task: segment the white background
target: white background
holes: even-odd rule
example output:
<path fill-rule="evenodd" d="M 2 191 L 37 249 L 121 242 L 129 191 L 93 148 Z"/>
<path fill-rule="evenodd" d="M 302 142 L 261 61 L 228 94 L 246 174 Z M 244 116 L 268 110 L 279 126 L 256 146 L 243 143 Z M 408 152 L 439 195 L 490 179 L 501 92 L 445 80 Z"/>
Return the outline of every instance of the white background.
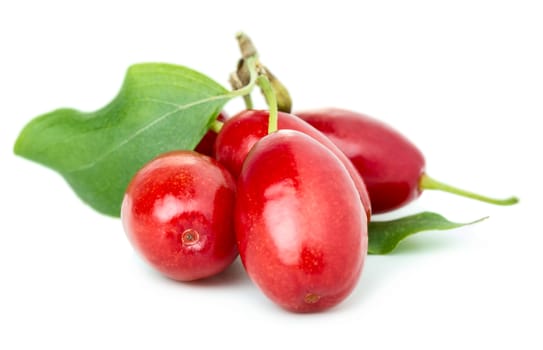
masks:
<path fill-rule="evenodd" d="M 495 348 L 542 349 L 543 233 L 540 210 L 543 196 L 541 167 L 543 102 L 543 12 L 536 1 L 381 1 L 377 2 L 336 1 L 279 2 L 231 1 L 74 2 L 48 1 L 4 1 L 0 6 L 0 202 L 1 206 L 0 255 L 0 349 L 234 348 L 437 349 Z M 450 232 L 426 232 L 405 242 L 393 255 L 368 257 L 359 285 L 350 298 L 336 308 L 320 314 L 302 315 L 287 313 L 267 300 L 246 276 L 239 261 L 218 278 L 184 285 L 161 277 L 142 262 L 126 240 L 119 220 L 101 216 L 81 203 L 61 177 L 50 170 L 13 155 L 12 148 L 19 131 L 32 117 L 59 107 L 93 110 L 105 105 L 116 94 L 128 65 L 149 60 L 178 63 L 200 70 L 226 86 L 229 72 L 233 70 L 238 56 L 234 34 L 242 29 L 252 36 L 263 60 L 289 87 L 296 109 L 335 106 L 364 112 L 390 123 L 414 141 L 425 152 L 428 173 L 438 179 L 494 196 L 518 195 L 522 203 L 513 207 L 495 207 L 439 193 L 426 193 L 415 203 L 390 217 L 431 209 L 459 222 L 490 216 L 485 222 Z M 232 115 L 243 106 L 238 100 L 225 107 Z"/>

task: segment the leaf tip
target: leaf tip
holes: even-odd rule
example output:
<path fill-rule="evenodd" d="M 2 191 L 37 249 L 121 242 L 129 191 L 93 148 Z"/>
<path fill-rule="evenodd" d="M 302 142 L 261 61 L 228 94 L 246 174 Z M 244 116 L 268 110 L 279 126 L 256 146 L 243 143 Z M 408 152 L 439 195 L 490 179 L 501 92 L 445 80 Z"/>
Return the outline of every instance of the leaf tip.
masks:
<path fill-rule="evenodd" d="M 474 224 L 479 223 L 488 219 L 489 219 L 490 216 L 486 216 L 484 217 L 483 217 L 474 221 L 466 223 L 465 225 L 470 225 Z"/>
<path fill-rule="evenodd" d="M 19 156 L 23 156 L 24 154 L 24 147 L 25 149 L 24 142 L 25 138 L 24 136 L 26 128 L 26 127 L 21 130 L 21 131 L 17 137 L 13 146 L 12 150 L 15 155 Z"/>

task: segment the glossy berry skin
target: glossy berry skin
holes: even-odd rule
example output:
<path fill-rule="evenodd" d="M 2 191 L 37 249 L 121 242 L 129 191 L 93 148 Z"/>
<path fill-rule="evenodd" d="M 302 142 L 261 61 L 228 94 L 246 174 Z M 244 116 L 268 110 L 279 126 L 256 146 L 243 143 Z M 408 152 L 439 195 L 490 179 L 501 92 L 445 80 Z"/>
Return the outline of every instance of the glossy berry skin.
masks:
<path fill-rule="evenodd" d="M 311 312 L 324 310 L 342 302 L 352 291 L 360 276 L 367 251 L 367 220 L 354 183 L 344 166 L 331 151 L 307 135 L 293 130 L 280 130 L 259 140 L 248 155 L 238 180 L 238 194 L 236 202 L 235 221 L 236 232 L 241 259 L 250 277 L 261 290 L 273 301 L 284 308 L 296 312 Z"/>
<path fill-rule="evenodd" d="M 215 142 L 215 153 L 216 159 L 220 162 L 236 177 L 240 174 L 243 162 L 251 149 L 256 142 L 268 134 L 268 127 L 269 111 L 263 110 L 245 110 L 230 118 L 225 122 Z M 372 211 L 369 196 L 364 183 L 360 175 L 357 170 L 349 160 L 325 135 L 309 124 L 297 117 L 291 114 L 280 112 L 278 114 L 278 130 L 294 130 L 299 131 L 311 137 L 316 140 L 334 153 L 347 169 L 354 181 L 365 210 L 368 219 L 369 221 Z"/>
<path fill-rule="evenodd" d="M 235 201 L 235 182 L 226 169 L 213 159 L 192 151 L 173 151 L 159 156 L 144 166 L 134 177 L 128 187 L 121 207 L 121 217 L 125 231 L 131 243 L 150 265 L 167 277 L 181 281 L 188 281 L 208 277 L 220 272 L 230 265 L 237 255 L 237 250 L 233 222 L 233 216 Z"/>
<path fill-rule="evenodd" d="M 208 130 L 204 136 L 194 150 L 197 152 L 208 156 L 214 158 L 214 147 L 215 141 L 217 137 L 217 133 L 212 130 Z M 216 121 L 224 122 L 227 118 L 227 112 L 221 111 L 219 115 L 217 116 Z"/>
<path fill-rule="evenodd" d="M 370 198 L 373 213 L 384 213 L 401 207 L 415 199 L 421 194 L 420 181 L 425 169 L 425 159 L 420 150 L 404 136 L 389 126 L 368 116 L 347 110 L 330 108 L 318 110 L 297 112 L 296 115 L 312 125 L 323 133 L 349 158 L 361 175 L 366 185 Z"/>

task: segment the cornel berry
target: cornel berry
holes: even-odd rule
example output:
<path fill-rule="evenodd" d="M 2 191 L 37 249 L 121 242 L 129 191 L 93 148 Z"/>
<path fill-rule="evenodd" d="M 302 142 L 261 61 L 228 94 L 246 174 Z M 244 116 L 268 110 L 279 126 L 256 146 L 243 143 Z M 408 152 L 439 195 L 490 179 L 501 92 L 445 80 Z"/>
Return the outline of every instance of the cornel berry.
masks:
<path fill-rule="evenodd" d="M 264 137 L 255 144 L 245 161 L 238 182 L 238 194 L 236 202 L 235 223 L 238 246 L 242 261 L 249 276 L 268 297 L 279 305 L 291 311 L 302 312 L 320 311 L 336 305 L 349 295 L 359 279 L 367 251 L 367 220 L 355 185 L 342 162 L 328 149 L 307 135 L 294 130 L 280 130 Z"/>
<path fill-rule="evenodd" d="M 192 151 L 174 151 L 162 155 L 151 161 L 138 171 L 129 185 L 122 204 L 121 217 L 126 234 L 137 251 L 155 268 L 167 277 L 181 281 L 188 281 L 211 276 L 220 272 L 230 265 L 237 255 L 237 249 L 233 224 L 233 215 L 235 196 L 235 183 L 230 174 L 215 160 Z"/>
<path fill-rule="evenodd" d="M 438 181 L 428 176 L 425 170 L 425 160 L 421 151 L 410 141 L 399 132 L 382 122 L 362 114 L 342 109 L 329 108 L 296 112 L 297 116 L 301 118 L 325 134 L 352 162 L 361 175 L 366 185 L 370 198 L 373 213 L 384 213 L 403 206 L 417 198 L 426 189 L 436 189 L 498 205 L 508 205 L 518 203 L 518 198 L 497 199 L 491 198 L 456 188 Z"/>

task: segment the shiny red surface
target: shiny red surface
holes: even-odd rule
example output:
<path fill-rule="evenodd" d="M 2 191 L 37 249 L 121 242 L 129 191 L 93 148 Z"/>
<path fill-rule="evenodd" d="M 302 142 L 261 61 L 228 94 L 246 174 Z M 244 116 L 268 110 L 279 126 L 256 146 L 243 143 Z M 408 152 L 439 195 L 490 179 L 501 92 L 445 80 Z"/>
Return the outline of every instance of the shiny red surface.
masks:
<path fill-rule="evenodd" d="M 236 232 L 241 259 L 250 277 L 269 298 L 286 309 L 297 312 L 308 312 L 324 310 L 339 303 L 349 295 L 358 281 L 367 251 L 367 220 L 354 183 L 342 164 L 332 152 L 310 137 L 300 132 L 289 130 L 281 130 L 265 137 L 256 143 L 247 158 L 238 180 L 238 194 L 236 202 L 235 221 Z"/>
<path fill-rule="evenodd" d="M 393 128 L 377 120 L 362 114 L 346 110 L 329 108 L 318 110 L 296 112 L 296 115 L 306 121 L 326 135 L 352 162 L 361 175 L 366 185 L 370 198 L 373 213 L 384 213 L 403 206 L 415 199 L 422 193 L 419 187 L 419 181 L 425 169 L 425 160 L 423 155 L 415 145 Z"/>
<path fill-rule="evenodd" d="M 199 153 L 212 157 L 214 157 L 214 144 L 217 137 L 217 133 L 212 130 L 208 130 L 207 132 L 199 143 L 194 150 Z M 223 122 L 227 119 L 227 115 L 225 111 L 221 111 L 217 118 L 218 121 Z"/>
<path fill-rule="evenodd" d="M 269 111 L 261 110 L 245 110 L 230 118 L 225 122 L 217 138 L 215 145 L 215 151 L 216 159 L 222 163 L 236 178 L 240 174 L 244 160 L 254 144 L 268 133 L 268 127 Z M 349 173 L 354 181 L 369 221 L 372 212 L 369 196 L 364 183 L 360 175 L 357 170 L 345 155 L 322 133 L 307 123 L 293 115 L 286 113 L 279 112 L 278 117 L 278 129 L 286 129 L 299 131 L 310 136 L 329 149 L 338 157 Z"/>
<path fill-rule="evenodd" d="M 155 268 L 166 276 L 176 280 L 187 281 L 211 276 L 224 270 L 237 257 L 237 250 L 233 222 L 233 214 L 235 199 L 235 183 L 230 174 L 215 160 L 191 151 L 174 151 L 158 157 L 143 167 L 134 177 L 128 187 L 122 204 L 121 217 L 126 234 L 137 251 Z"/>

